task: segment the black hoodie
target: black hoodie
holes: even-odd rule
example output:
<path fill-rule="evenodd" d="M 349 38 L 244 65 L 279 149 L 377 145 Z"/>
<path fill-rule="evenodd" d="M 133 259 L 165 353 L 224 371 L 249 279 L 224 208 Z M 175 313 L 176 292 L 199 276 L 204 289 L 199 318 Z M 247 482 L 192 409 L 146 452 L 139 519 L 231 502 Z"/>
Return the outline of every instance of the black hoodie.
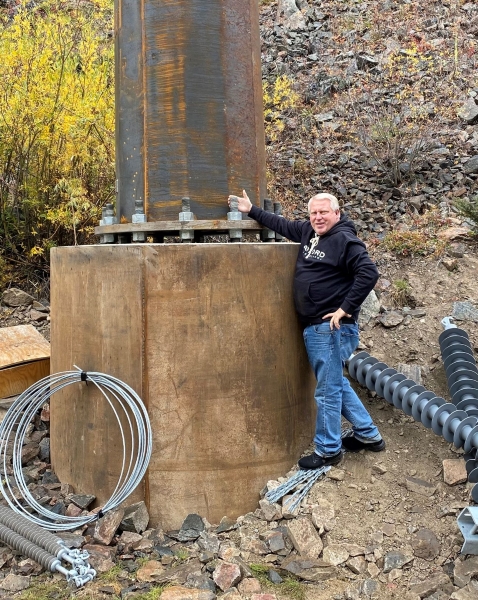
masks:
<path fill-rule="evenodd" d="M 266 227 L 273 230 L 292 241 L 300 243 L 294 278 L 294 301 L 299 318 L 304 326 L 322 323 L 325 315 L 334 312 L 340 308 L 357 320 L 361 305 L 379 278 L 378 270 L 370 258 L 363 242 L 357 238 L 354 224 L 344 216 L 325 234 L 318 236 L 313 229 L 310 221 L 291 221 L 253 206 L 248 215 Z M 349 321 L 344 318 L 343 322 Z"/>

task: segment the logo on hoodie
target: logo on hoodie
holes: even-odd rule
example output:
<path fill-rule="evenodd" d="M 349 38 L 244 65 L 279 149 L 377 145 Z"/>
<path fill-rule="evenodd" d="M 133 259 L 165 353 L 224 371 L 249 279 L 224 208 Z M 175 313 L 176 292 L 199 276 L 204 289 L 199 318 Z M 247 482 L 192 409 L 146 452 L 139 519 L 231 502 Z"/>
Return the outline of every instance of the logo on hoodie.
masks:
<path fill-rule="evenodd" d="M 304 257 L 305 259 L 312 258 L 318 260 L 320 260 L 325 257 L 325 252 L 318 250 L 317 246 L 320 239 L 320 235 L 319 237 L 316 233 L 315 235 L 310 241 L 310 245 L 304 245 L 303 249 Z"/>

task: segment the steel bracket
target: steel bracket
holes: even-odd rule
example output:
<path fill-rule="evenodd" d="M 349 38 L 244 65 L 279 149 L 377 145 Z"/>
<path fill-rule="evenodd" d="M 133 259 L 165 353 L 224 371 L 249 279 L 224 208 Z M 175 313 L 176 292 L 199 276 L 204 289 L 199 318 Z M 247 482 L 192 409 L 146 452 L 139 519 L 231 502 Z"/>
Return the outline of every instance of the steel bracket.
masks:
<path fill-rule="evenodd" d="M 465 554 L 469 554 L 478 555 L 478 507 L 472 507 L 470 506 L 463 509 L 457 517 L 457 522 L 462 534 L 464 538 L 464 543 L 460 553 Z"/>

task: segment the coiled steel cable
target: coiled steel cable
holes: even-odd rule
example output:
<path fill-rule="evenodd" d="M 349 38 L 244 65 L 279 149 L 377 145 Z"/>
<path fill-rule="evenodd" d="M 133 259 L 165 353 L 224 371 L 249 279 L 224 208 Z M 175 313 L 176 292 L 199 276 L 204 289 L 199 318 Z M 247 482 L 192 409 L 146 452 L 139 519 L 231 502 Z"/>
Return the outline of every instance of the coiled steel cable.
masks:
<path fill-rule="evenodd" d="M 10 477 L 5 477 L 4 485 L 0 487 L 3 496 L 12 510 L 38 525 L 50 531 L 64 531 L 77 528 L 96 520 L 108 511 L 117 507 L 129 496 L 141 481 L 146 471 L 152 453 L 152 431 L 147 411 L 142 401 L 130 386 L 115 377 L 97 372 L 84 372 L 79 369 L 75 371 L 63 372 L 44 378 L 33 385 L 20 395 L 10 408 L 0 426 L 0 458 L 5 475 L 9 470 L 7 448 L 9 442 L 13 437 L 13 448 L 12 465 L 14 486 Z M 99 513 L 75 517 L 56 514 L 39 504 L 32 496 L 25 481 L 21 461 L 21 452 L 24 439 L 33 416 L 57 392 L 68 386 L 82 381 L 93 383 L 108 403 L 117 421 L 123 445 L 122 467 L 116 486 L 112 494 Z M 126 454 L 126 440 L 119 412 L 125 417 L 128 424 L 132 450 L 128 460 Z M 41 516 L 29 513 L 17 497 L 14 487 L 18 489 L 29 507 Z"/>

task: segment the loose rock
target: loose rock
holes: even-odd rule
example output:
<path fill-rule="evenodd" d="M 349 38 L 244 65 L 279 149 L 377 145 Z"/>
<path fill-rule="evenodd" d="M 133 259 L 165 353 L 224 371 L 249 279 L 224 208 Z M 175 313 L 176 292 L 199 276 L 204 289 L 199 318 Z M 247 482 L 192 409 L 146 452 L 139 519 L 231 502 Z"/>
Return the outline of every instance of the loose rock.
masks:
<path fill-rule="evenodd" d="M 223 591 L 235 586 L 240 582 L 242 577 L 240 569 L 238 565 L 224 562 L 220 562 L 216 568 L 213 573 L 213 579 L 217 586 Z"/>
<path fill-rule="evenodd" d="M 34 302 L 34 298 L 25 292 L 17 288 L 11 288 L 3 292 L 2 296 L 2 300 L 5 305 L 11 307 L 28 306 Z"/>
<path fill-rule="evenodd" d="M 451 486 L 457 485 L 463 483 L 467 481 L 467 475 L 465 462 L 463 460 L 445 459 L 442 464 L 443 464 L 443 477 L 445 483 Z"/>
<path fill-rule="evenodd" d="M 320 537 L 317 533 L 311 521 L 306 517 L 301 517 L 291 521 L 288 525 L 288 534 L 295 548 L 302 556 L 312 558 L 317 558 L 323 550 L 323 543 Z"/>

